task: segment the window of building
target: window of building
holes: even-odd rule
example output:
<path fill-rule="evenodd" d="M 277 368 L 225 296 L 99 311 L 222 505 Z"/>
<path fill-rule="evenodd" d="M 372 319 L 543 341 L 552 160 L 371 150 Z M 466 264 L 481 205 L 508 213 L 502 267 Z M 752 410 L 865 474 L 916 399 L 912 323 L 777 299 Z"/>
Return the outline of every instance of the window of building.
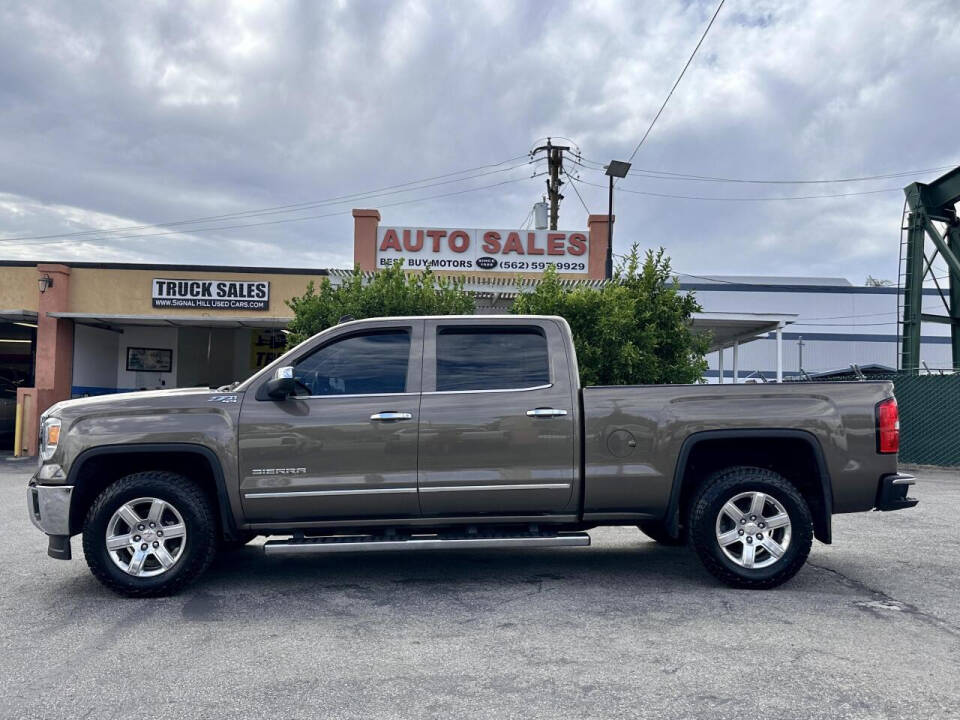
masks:
<path fill-rule="evenodd" d="M 459 326 L 438 328 L 436 347 L 436 383 L 438 391 L 486 390 L 525 388 L 549 384 L 549 363 L 546 337 L 540 329 L 532 327 L 500 328 Z"/>
<path fill-rule="evenodd" d="M 410 345 L 410 333 L 406 328 L 353 335 L 333 342 L 322 347 L 296 364 L 294 374 L 297 384 L 297 394 L 322 396 L 337 395 L 401 393 L 406 391 L 406 384 Z"/>

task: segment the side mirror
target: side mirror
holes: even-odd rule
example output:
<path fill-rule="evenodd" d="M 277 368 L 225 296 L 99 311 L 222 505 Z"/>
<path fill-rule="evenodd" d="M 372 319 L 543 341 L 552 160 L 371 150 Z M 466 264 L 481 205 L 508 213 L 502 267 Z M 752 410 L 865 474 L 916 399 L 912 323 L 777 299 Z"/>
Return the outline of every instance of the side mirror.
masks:
<path fill-rule="evenodd" d="M 274 377 L 265 384 L 266 393 L 270 398 L 278 400 L 284 400 L 295 392 L 294 366 L 285 366 L 278 368 L 275 372 Z"/>

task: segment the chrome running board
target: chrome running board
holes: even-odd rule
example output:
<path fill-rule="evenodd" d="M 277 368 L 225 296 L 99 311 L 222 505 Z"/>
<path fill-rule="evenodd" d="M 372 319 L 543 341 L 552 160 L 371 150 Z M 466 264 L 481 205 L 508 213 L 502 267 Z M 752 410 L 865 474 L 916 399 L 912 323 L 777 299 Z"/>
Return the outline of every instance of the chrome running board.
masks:
<path fill-rule="evenodd" d="M 408 538 L 363 536 L 304 537 L 269 541 L 263 545 L 265 554 L 309 554 L 351 552 L 367 552 L 409 550 L 478 549 L 505 549 L 563 547 L 581 547 L 590 545 L 590 536 L 585 533 L 568 533 L 566 534 L 467 535 L 447 536 L 415 535 Z"/>

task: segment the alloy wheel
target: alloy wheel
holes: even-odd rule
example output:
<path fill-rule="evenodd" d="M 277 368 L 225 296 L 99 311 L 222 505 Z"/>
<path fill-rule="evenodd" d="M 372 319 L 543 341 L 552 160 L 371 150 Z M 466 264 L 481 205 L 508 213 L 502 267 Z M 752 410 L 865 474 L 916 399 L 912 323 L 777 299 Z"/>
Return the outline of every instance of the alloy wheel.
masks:
<path fill-rule="evenodd" d="M 784 506 L 774 496 L 758 491 L 741 492 L 729 499 L 722 507 L 716 519 L 716 539 L 724 555 L 735 564 L 746 569 L 759 569 L 771 566 L 780 560 L 786 552 L 791 540 L 791 520 Z"/>
<path fill-rule="evenodd" d="M 138 577 L 154 577 L 169 571 L 182 556 L 186 542 L 186 528 L 182 515 L 172 504 L 159 498 L 142 497 L 124 503 L 112 515 L 107 525 L 105 541 L 108 553 L 114 564 L 127 574 Z"/>

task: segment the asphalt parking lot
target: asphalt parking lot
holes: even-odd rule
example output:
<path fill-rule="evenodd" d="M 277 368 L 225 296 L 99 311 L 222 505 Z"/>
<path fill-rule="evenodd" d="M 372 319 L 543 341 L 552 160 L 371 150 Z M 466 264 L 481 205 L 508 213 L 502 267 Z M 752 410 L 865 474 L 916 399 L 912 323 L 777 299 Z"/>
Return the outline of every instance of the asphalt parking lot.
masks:
<path fill-rule="evenodd" d="M 76 537 L 72 563 L 47 559 L 44 539 L 26 517 L 24 488 L 33 463 L 0 459 L 0 714 L 5 718 L 379 718 L 408 717 L 873 718 L 960 717 L 960 472 L 918 470 L 920 506 L 910 511 L 836 516 L 834 546 L 815 545 L 810 562 L 790 584 L 769 592 L 735 591 L 716 585 L 689 551 L 659 547 L 632 529 L 597 529 L 591 549 L 386 554 L 306 558 L 265 558 L 255 546 L 220 558 L 203 580 L 178 597 L 156 600 L 122 600 L 102 588 L 88 572 Z"/>

